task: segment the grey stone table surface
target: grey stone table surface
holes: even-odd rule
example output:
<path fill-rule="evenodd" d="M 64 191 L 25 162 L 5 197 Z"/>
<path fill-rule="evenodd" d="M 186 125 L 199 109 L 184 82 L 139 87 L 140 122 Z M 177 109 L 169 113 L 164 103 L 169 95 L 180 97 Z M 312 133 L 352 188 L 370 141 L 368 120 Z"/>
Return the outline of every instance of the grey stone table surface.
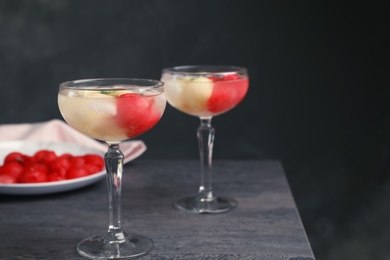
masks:
<path fill-rule="evenodd" d="M 199 185 L 199 163 L 195 161 L 137 160 L 125 165 L 122 192 L 122 226 L 127 231 L 146 235 L 154 240 L 155 246 L 152 252 L 140 259 L 272 259 L 313 260 L 314 257 L 281 164 L 277 161 L 243 161 L 223 160 L 214 162 L 213 184 L 214 192 L 218 195 L 225 195 L 237 199 L 238 207 L 232 211 L 226 213 L 201 215 L 189 214 L 174 209 L 172 204 L 176 199 L 196 193 Z M 13 195 L 0 195 L 0 259 L 83 259 L 76 254 L 75 246 L 80 240 L 88 236 L 106 232 L 108 225 L 108 201 L 106 181 L 103 179 L 94 184 L 77 190 L 54 194 L 21 196 Z"/>

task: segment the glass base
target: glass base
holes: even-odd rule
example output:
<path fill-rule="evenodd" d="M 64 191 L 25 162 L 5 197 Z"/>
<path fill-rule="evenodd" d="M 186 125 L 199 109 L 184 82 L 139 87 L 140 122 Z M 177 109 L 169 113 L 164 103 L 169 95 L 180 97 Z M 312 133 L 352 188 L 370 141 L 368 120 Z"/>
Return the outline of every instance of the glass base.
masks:
<path fill-rule="evenodd" d="M 237 203 L 234 199 L 230 198 L 215 197 L 210 200 L 202 200 L 196 197 L 188 197 L 177 200 L 174 204 L 175 208 L 188 213 L 197 214 L 215 214 L 227 212 L 236 208 L 237 207 Z"/>
<path fill-rule="evenodd" d="M 79 255 L 85 258 L 92 259 L 134 259 L 140 257 L 149 253 L 153 249 L 154 243 L 152 240 L 147 237 L 140 235 L 130 235 L 119 242 L 117 241 L 111 241 L 107 239 L 107 235 L 103 235 L 90 237 L 83 240 L 77 245 L 77 251 Z"/>

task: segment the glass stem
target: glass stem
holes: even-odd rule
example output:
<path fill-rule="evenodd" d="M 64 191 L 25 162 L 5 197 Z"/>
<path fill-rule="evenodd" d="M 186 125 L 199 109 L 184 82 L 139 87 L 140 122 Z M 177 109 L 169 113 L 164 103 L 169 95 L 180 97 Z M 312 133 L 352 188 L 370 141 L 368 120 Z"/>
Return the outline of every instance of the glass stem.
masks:
<path fill-rule="evenodd" d="M 212 155 L 214 140 L 215 133 L 215 129 L 211 125 L 211 116 L 206 118 L 200 118 L 200 125 L 197 130 L 197 135 L 199 144 L 199 148 L 201 168 L 201 175 L 199 191 L 200 201 L 203 202 L 212 201 L 214 197 L 213 198 L 212 185 Z"/>
<path fill-rule="evenodd" d="M 108 192 L 109 204 L 109 222 L 108 235 L 107 239 L 113 242 L 120 242 L 126 239 L 124 234 L 121 228 L 121 190 L 122 182 L 123 162 L 124 156 L 122 152 L 120 151 L 118 143 L 112 143 L 108 145 L 108 150 L 104 157 L 105 161 L 107 173 Z"/>

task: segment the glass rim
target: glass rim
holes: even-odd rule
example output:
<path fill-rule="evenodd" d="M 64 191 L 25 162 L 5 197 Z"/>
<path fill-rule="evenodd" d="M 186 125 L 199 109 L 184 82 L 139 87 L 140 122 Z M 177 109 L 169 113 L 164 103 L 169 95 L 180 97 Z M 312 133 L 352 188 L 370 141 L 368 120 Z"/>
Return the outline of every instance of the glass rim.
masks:
<path fill-rule="evenodd" d="M 88 78 L 84 79 L 80 79 L 65 81 L 60 83 L 59 86 L 60 88 L 77 89 L 90 89 L 94 87 L 99 88 L 107 88 L 117 86 L 121 86 L 117 89 L 129 89 L 137 87 L 142 88 L 151 88 L 151 89 L 163 87 L 164 83 L 163 81 L 153 79 L 139 78 Z"/>
<path fill-rule="evenodd" d="M 218 74 L 220 75 L 236 73 L 243 73 L 247 74 L 247 69 L 244 67 L 232 65 L 182 65 L 178 66 L 168 67 L 163 69 L 163 73 L 186 74 L 202 75 L 205 74 Z"/>

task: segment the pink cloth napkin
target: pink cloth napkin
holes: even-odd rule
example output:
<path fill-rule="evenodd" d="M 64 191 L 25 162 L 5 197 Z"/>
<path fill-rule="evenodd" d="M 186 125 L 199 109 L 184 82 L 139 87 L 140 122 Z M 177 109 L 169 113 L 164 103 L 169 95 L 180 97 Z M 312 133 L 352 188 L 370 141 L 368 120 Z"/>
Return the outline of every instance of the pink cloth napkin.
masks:
<path fill-rule="evenodd" d="M 99 142 L 82 134 L 69 126 L 69 125 L 62 121 L 57 119 L 54 119 L 46 122 L 34 123 L 12 124 L 0 125 L 0 141 L 20 141 L 18 140 L 35 141 L 59 142 L 66 143 L 75 143 L 106 152 L 107 150 L 107 144 Z M 140 156 L 144 152 L 146 151 L 146 146 L 142 140 L 138 140 L 123 141 L 120 145 L 121 150 L 125 156 L 124 163 L 126 163 Z"/>

